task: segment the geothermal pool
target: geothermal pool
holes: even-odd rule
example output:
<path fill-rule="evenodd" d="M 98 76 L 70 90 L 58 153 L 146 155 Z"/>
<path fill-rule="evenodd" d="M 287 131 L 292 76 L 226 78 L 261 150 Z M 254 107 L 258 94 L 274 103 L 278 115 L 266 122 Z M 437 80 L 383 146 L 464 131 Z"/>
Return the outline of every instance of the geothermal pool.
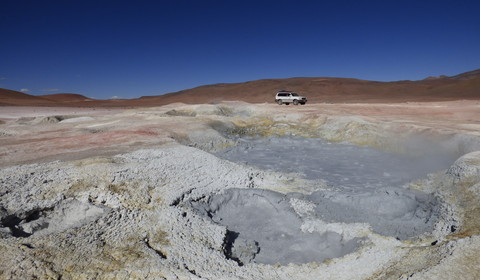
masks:
<path fill-rule="evenodd" d="M 360 188 L 373 187 L 398 187 L 413 180 L 426 177 L 427 174 L 448 168 L 459 156 L 445 151 L 440 151 L 436 154 L 411 156 L 396 154 L 369 147 L 364 147 L 346 143 L 332 143 L 320 138 L 310 138 L 290 136 L 272 137 L 240 138 L 238 144 L 234 147 L 222 150 L 216 153 L 217 156 L 234 162 L 240 162 L 265 169 L 287 173 L 294 172 L 303 174 L 306 179 L 320 179 L 325 181 L 328 185 L 336 187 Z"/>
<path fill-rule="evenodd" d="M 318 138 L 289 137 L 247 138 L 239 139 L 238 145 L 215 153 L 218 157 L 283 173 L 298 173 L 306 179 L 324 181 L 328 187 L 318 181 L 320 187 L 311 194 L 290 193 L 286 194 L 260 189 L 230 189 L 210 196 L 200 201 L 191 201 L 190 206 L 201 215 L 207 216 L 215 223 L 226 226 L 229 234 L 226 243 L 226 256 L 243 264 L 250 262 L 272 264 L 304 263 L 340 257 L 354 251 L 368 241 L 364 231 L 401 240 L 412 240 L 430 234 L 440 214 L 440 201 L 433 195 L 406 188 L 406 184 L 413 180 L 426 177 L 428 173 L 446 169 L 455 161 L 456 157 L 447 153 L 421 156 L 403 156 L 368 147 L 363 147 L 342 143 L 330 143 Z"/>

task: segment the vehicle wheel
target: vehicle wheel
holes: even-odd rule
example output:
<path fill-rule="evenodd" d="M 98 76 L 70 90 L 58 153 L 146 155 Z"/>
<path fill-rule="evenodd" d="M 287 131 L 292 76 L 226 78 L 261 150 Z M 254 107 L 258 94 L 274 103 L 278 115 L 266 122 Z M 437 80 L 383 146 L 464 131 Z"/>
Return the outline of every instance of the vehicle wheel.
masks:
<path fill-rule="evenodd" d="M 282 100 L 278 99 L 280 100 L 277 100 L 278 105 L 282 105 L 283 101 L 282 103 Z"/>
<path fill-rule="evenodd" d="M 298 105 L 299 104 L 298 100 L 294 100 L 293 103 L 294 105 Z"/>

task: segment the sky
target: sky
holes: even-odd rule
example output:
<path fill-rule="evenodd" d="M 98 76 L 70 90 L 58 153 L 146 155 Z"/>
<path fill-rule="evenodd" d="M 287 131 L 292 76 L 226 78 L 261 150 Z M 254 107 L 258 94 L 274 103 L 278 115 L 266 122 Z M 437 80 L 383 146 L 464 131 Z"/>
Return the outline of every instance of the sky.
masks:
<path fill-rule="evenodd" d="M 429 76 L 454 75 L 480 68 L 480 1 L 424 1 L 420 0 L 346 1 L 276 1 L 248 0 L 237 1 L 187 0 L 130 1 L 74 0 L 63 1 L 35 0 L 0 0 L 0 87 L 36 95 L 59 93 L 79 93 L 95 99 L 130 98 L 164 94 L 207 84 L 242 82 L 261 79 L 299 77 L 345 77 L 379 81 L 418 80 Z"/>

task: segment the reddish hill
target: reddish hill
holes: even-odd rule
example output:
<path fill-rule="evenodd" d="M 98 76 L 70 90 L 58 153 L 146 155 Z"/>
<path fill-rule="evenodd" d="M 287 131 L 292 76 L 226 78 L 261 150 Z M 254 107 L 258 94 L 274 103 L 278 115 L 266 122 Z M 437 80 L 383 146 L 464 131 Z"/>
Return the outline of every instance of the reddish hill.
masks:
<path fill-rule="evenodd" d="M 66 93 L 54 94 L 39 96 L 35 96 L 16 91 L 5 89 L 0 88 L 0 106 L 57 106 L 90 106 L 89 101 L 95 101 L 94 103 L 102 104 L 102 101 L 96 101 L 79 94 Z"/>
<path fill-rule="evenodd" d="M 343 78 L 304 78 L 272 79 L 260 80 L 243 83 L 208 85 L 174 93 L 151 97 L 145 97 L 139 98 L 152 103 L 160 103 L 164 104 L 173 102 L 196 103 L 206 103 L 224 100 L 240 100 L 254 103 L 273 102 L 275 92 L 282 89 L 295 91 L 306 96 L 310 102 L 362 102 L 395 102 L 418 101 L 442 101 L 464 99 L 480 99 L 480 70 L 475 73 L 471 72 L 449 78 L 443 78 L 415 81 L 380 82 Z"/>
<path fill-rule="evenodd" d="M 80 94 L 66 93 L 60 93 L 56 94 L 42 95 L 41 97 L 45 99 L 51 100 L 51 101 L 63 103 L 64 102 L 70 103 L 71 102 L 77 102 L 92 101 L 93 99 L 84 96 Z"/>
<path fill-rule="evenodd" d="M 94 100 L 78 94 L 55 94 L 43 96 L 34 96 L 10 90 L 0 89 L 0 105 L 77 106 L 102 107 L 155 106 L 178 102 L 194 104 L 203 103 L 214 103 L 222 101 L 244 101 L 254 103 L 262 103 L 266 102 L 273 103 L 275 93 L 279 90 L 283 89 L 295 91 L 307 97 L 311 103 L 325 102 L 330 103 L 387 103 L 423 101 L 445 101 L 466 99 L 471 100 L 480 100 L 480 69 L 449 77 L 444 76 L 432 77 L 418 81 L 378 82 L 347 78 L 323 78 L 319 77 L 278 79 L 267 79 L 238 83 L 207 85 L 158 96 L 147 96 L 136 99 L 126 100 Z"/>
<path fill-rule="evenodd" d="M 480 77 L 480 69 L 476 70 L 467 72 L 454 76 L 450 77 L 453 79 L 457 79 L 464 80 L 471 79 L 473 78 Z"/>
<path fill-rule="evenodd" d="M 55 102 L 45 99 L 41 97 L 35 96 L 16 91 L 5 89 L 0 88 L 0 105 L 10 105 L 27 106 L 46 105 L 50 105 L 55 103 Z"/>

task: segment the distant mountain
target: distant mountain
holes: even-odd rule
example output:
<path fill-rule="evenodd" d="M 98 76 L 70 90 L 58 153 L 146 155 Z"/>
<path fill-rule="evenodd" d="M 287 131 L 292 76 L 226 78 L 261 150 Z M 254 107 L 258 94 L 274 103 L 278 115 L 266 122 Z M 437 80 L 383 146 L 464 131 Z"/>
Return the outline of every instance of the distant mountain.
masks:
<path fill-rule="evenodd" d="M 306 77 L 279 79 L 265 79 L 239 83 L 227 83 L 206 85 L 158 96 L 145 96 L 140 98 L 127 100 L 94 100 L 79 94 L 55 94 L 40 96 L 33 96 L 23 93 L 4 89 L 0 89 L 0 105 L 47 106 L 74 106 L 103 107 L 156 106 L 179 102 L 192 104 L 209 103 L 216 103 L 222 101 L 243 101 L 253 103 L 273 103 L 275 93 L 282 89 L 294 91 L 306 96 L 310 103 L 380 103 L 443 101 L 466 99 L 471 100 L 480 100 L 480 69 L 453 76 L 431 77 L 423 80 L 413 81 L 378 82 L 348 78 Z"/>
<path fill-rule="evenodd" d="M 41 97 L 55 102 L 66 103 L 75 102 L 92 101 L 93 99 L 84 96 L 80 94 L 68 93 L 60 93 L 56 94 L 42 95 Z"/>
<path fill-rule="evenodd" d="M 396 102 L 421 101 L 442 101 L 464 99 L 475 99 L 480 100 L 480 69 L 451 77 L 442 77 L 417 81 L 378 82 L 347 78 L 305 78 L 267 79 L 240 83 L 207 85 L 160 96 L 144 97 L 140 98 L 151 103 L 164 104 L 176 102 L 191 103 L 210 103 L 225 100 L 239 100 L 254 103 L 273 102 L 274 96 L 277 91 L 283 89 L 295 91 L 307 97 L 310 102 L 316 103 L 320 102 L 335 103 Z"/>
<path fill-rule="evenodd" d="M 5 89 L 0 88 L 0 105 L 35 106 L 59 106 L 78 105 L 82 106 L 85 102 L 90 101 L 94 100 L 79 94 L 67 93 L 52 94 L 39 96 L 35 96 L 27 94 L 22 92 Z"/>
<path fill-rule="evenodd" d="M 43 97 L 34 96 L 17 91 L 5 89 L 0 88 L 0 105 L 14 105 L 27 106 L 48 105 L 53 104 L 56 102 L 41 98 Z"/>
<path fill-rule="evenodd" d="M 430 76 L 424 79 L 424 80 L 428 80 L 447 79 L 466 80 L 472 79 L 480 77 L 480 69 L 476 70 L 463 73 L 458 75 L 452 76 L 450 77 L 445 75 L 435 76 Z"/>
<path fill-rule="evenodd" d="M 442 79 L 449 78 L 449 77 L 445 75 L 441 75 L 439 76 L 430 76 L 424 79 L 425 80 L 433 80 Z"/>
<path fill-rule="evenodd" d="M 450 77 L 453 79 L 466 80 L 470 79 L 474 79 L 480 77 L 480 69 L 476 70 L 467 72 L 454 76 Z"/>

